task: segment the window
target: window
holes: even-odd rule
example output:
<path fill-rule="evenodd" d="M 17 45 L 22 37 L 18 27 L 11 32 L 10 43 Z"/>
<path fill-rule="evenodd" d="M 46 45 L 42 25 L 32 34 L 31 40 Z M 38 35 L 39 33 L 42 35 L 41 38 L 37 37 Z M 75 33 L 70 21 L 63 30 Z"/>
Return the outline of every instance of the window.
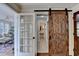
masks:
<path fill-rule="evenodd" d="M 5 21 L 1 20 L 0 21 L 0 38 L 3 38 L 5 34 L 8 34 L 10 28 L 9 27 L 9 23 Z"/>
<path fill-rule="evenodd" d="M 76 22 L 77 28 L 77 36 L 79 36 L 79 13 L 76 18 Z"/>
<path fill-rule="evenodd" d="M 4 23 L 2 22 L 0 22 L 0 38 L 2 38 L 4 33 Z"/>

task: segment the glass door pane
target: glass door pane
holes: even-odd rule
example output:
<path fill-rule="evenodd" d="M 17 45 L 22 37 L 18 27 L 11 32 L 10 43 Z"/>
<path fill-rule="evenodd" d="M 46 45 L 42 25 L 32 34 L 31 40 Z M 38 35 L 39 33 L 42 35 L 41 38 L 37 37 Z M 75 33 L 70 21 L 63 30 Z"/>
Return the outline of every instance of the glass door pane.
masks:
<path fill-rule="evenodd" d="M 32 53 L 33 51 L 33 45 L 32 47 L 33 43 L 33 38 L 32 40 L 33 34 L 33 16 L 31 15 L 24 15 L 20 16 L 20 52 L 23 53 Z"/>
<path fill-rule="evenodd" d="M 79 36 L 79 22 L 77 22 L 77 36 Z"/>

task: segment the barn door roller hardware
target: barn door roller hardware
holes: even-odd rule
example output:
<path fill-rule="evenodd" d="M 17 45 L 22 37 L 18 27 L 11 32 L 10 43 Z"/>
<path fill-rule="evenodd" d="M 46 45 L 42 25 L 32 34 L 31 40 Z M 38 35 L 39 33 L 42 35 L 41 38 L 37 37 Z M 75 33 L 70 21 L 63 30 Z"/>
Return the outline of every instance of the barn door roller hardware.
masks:
<path fill-rule="evenodd" d="M 67 10 L 67 8 L 64 9 L 66 10 L 51 10 L 51 8 L 48 9 L 50 10 L 34 10 L 34 12 L 44 12 L 55 11 L 63 11 L 72 12 L 72 10 Z"/>

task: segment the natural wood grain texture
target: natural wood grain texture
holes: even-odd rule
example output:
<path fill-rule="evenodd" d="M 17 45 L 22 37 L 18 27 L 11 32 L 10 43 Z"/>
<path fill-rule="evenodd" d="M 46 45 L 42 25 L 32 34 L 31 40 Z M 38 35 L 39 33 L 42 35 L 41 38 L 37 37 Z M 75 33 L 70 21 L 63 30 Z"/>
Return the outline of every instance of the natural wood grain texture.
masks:
<path fill-rule="evenodd" d="M 62 12 L 52 12 L 50 17 L 49 15 L 49 23 L 48 21 L 49 27 L 49 55 L 54 56 L 52 55 L 59 56 L 64 56 L 69 54 L 68 51 L 68 29 L 67 20 L 68 22 L 66 15 L 64 11 L 60 11 Z"/>

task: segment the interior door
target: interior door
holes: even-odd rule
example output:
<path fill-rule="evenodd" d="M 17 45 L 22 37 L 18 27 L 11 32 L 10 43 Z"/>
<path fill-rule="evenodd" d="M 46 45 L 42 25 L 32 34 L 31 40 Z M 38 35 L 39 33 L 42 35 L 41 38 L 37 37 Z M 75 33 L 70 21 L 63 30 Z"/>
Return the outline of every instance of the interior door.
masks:
<path fill-rule="evenodd" d="M 74 14 L 74 51 L 73 49 L 74 53 L 75 56 L 79 56 L 79 11 L 75 13 Z"/>
<path fill-rule="evenodd" d="M 19 14 L 19 20 L 18 18 L 19 22 L 18 20 L 18 27 L 19 25 L 18 30 L 18 55 L 23 56 L 31 56 L 35 55 L 35 15 L 32 13 L 22 13 L 24 14 Z"/>
<path fill-rule="evenodd" d="M 69 50 L 68 46 L 69 48 L 68 43 L 68 19 L 67 19 L 65 11 L 53 11 L 52 11 L 50 16 L 49 14 L 49 55 L 52 56 L 65 56 L 69 54 L 68 52 L 69 52 L 68 48 Z"/>

